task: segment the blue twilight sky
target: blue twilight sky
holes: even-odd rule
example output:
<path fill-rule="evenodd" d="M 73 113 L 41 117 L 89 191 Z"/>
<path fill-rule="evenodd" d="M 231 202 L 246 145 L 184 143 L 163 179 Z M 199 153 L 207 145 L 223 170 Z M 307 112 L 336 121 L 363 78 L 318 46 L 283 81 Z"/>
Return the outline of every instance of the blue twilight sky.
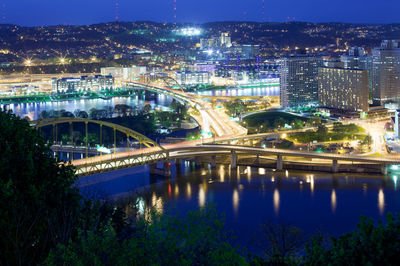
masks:
<path fill-rule="evenodd" d="M 0 23 L 10 23 L 22 25 L 88 24 L 94 23 L 114 21 L 116 13 L 115 9 L 116 1 L 119 1 L 119 21 L 126 21 L 148 20 L 162 22 L 174 22 L 173 10 L 174 6 L 173 0 L 45 0 L 0 0 Z M 400 0 L 395 0 L 265 0 L 265 21 L 287 22 L 288 18 L 300 21 L 323 22 L 383 23 L 389 23 L 400 22 Z M 262 0 L 177 0 L 177 22 L 192 22 L 199 23 L 211 21 L 241 20 L 262 21 Z"/>

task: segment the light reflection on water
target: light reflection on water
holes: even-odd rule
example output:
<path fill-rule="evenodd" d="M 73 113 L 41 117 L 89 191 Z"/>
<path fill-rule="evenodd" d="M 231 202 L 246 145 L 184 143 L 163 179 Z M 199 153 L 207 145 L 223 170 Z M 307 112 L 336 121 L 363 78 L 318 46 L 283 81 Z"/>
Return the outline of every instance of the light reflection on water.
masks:
<path fill-rule="evenodd" d="M 331 205 L 332 213 L 335 213 L 336 211 L 337 203 L 336 192 L 334 188 L 331 193 Z"/>
<path fill-rule="evenodd" d="M 214 203 L 218 211 L 224 214 L 228 229 L 232 229 L 240 242 L 244 243 L 251 242 L 252 238 L 258 231 L 260 225 L 272 219 L 278 222 L 292 224 L 299 227 L 307 233 L 314 233 L 318 231 L 335 235 L 341 234 L 354 229 L 361 215 L 377 220 L 382 218 L 389 212 L 398 212 L 400 207 L 400 193 L 395 190 L 396 179 L 392 175 L 380 176 L 344 174 L 314 173 L 287 171 L 279 172 L 264 168 L 240 167 L 236 170 L 231 170 L 229 166 L 218 165 L 214 171 L 208 165 L 202 168 L 195 168 L 194 164 L 185 162 L 182 166 L 180 171 L 176 171 L 176 166 L 172 167 L 173 179 L 149 177 L 148 168 L 142 166 L 141 171 L 133 173 L 131 169 L 126 169 L 116 172 L 89 177 L 84 180 L 80 180 L 81 184 L 90 183 L 85 188 L 103 190 L 101 194 L 113 199 L 123 198 L 128 202 L 134 203 L 139 194 L 146 202 L 145 206 L 152 206 L 160 212 L 164 212 L 171 208 L 184 212 L 204 206 L 208 203 Z M 137 186 L 146 187 L 136 193 L 131 194 Z M 95 178 L 101 180 L 96 183 Z"/>
<path fill-rule="evenodd" d="M 279 191 L 276 187 L 274 190 L 273 199 L 273 201 L 274 211 L 277 216 L 279 214 L 280 200 L 280 196 Z"/>
<path fill-rule="evenodd" d="M 211 96 L 275 96 L 279 95 L 280 87 L 278 86 L 273 86 L 269 87 L 262 87 L 244 88 L 240 88 L 240 87 L 232 89 L 213 90 L 207 91 L 203 91 L 197 92 L 198 95 Z"/>
<path fill-rule="evenodd" d="M 77 109 L 88 112 L 93 108 L 102 109 L 109 106 L 113 107 L 118 104 L 126 104 L 130 106 L 135 106 L 140 110 L 145 104 L 149 103 L 154 108 L 159 108 L 162 110 L 168 110 L 167 106 L 172 102 L 172 98 L 164 95 L 157 95 L 155 100 L 151 101 L 146 101 L 141 99 L 137 96 L 129 97 L 116 97 L 109 99 L 83 99 L 63 101 L 51 102 L 22 103 L 18 104 L 0 104 L 0 109 L 6 108 L 6 110 L 12 110 L 16 114 L 21 117 L 28 116 L 32 120 L 37 120 L 39 115 L 42 111 L 59 110 L 65 110 L 73 113 Z"/>

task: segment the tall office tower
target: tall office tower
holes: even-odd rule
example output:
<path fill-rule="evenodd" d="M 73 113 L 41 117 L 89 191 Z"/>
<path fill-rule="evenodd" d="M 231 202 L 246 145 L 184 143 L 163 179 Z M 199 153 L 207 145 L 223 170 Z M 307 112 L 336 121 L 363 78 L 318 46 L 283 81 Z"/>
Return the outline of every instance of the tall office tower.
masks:
<path fill-rule="evenodd" d="M 322 66 L 322 58 L 320 57 L 303 55 L 297 55 L 283 58 L 279 61 L 280 67 L 280 99 L 282 108 L 294 107 L 318 102 L 318 68 Z"/>
<path fill-rule="evenodd" d="M 347 54 L 343 54 L 340 59 L 343 63 L 343 67 L 347 69 L 357 69 L 366 70 L 368 71 L 369 81 L 369 91 L 372 92 L 372 56 L 368 56 L 365 52 L 363 48 L 359 47 L 351 47 L 348 52 Z"/>
<path fill-rule="evenodd" d="M 229 33 L 221 33 L 220 41 L 222 47 L 223 46 L 228 48 L 232 46 L 231 40 L 231 36 L 230 38 Z"/>
<path fill-rule="evenodd" d="M 318 89 L 318 93 L 319 105 L 325 107 L 344 110 L 348 111 L 367 112 L 369 107 L 369 92 L 368 71 L 359 69 L 329 68 L 319 68 Z"/>
<path fill-rule="evenodd" d="M 380 47 L 373 49 L 372 54 L 372 95 L 374 103 L 382 104 L 389 103 L 399 103 L 400 97 L 400 48 L 398 40 L 384 40 Z"/>
<path fill-rule="evenodd" d="M 343 64 L 344 64 L 344 68 L 353 69 L 359 69 L 372 70 L 372 57 L 366 55 L 362 47 L 351 47 L 348 52 L 348 54 L 346 54 L 342 55 L 340 59 Z"/>

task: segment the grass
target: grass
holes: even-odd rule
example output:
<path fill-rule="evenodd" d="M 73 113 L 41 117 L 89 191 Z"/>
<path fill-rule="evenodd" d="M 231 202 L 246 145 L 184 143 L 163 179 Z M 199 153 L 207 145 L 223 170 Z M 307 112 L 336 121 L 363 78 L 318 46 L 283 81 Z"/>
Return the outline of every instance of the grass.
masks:
<path fill-rule="evenodd" d="M 330 132 L 326 133 L 310 132 L 299 132 L 297 133 L 293 133 L 288 136 L 288 139 L 296 142 L 297 143 L 307 143 L 315 141 L 313 140 L 320 142 L 335 142 L 347 140 L 351 141 L 354 140 L 359 140 L 363 141 L 366 136 L 367 135 L 359 134 L 340 133 Z"/>
<path fill-rule="evenodd" d="M 263 112 L 251 115 L 248 116 L 243 119 L 249 127 L 257 127 L 262 124 L 268 121 L 271 126 L 272 126 L 275 120 L 279 118 L 283 118 L 286 122 L 290 123 L 296 119 L 298 119 L 304 121 L 308 121 L 308 119 L 306 118 L 287 113 L 283 112 L 275 111 L 265 111 L 267 112 Z"/>

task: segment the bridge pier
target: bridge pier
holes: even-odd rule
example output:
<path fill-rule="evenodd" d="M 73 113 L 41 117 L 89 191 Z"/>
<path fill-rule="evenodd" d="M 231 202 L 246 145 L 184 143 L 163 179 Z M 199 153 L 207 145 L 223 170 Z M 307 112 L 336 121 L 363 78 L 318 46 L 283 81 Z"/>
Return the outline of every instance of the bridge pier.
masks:
<path fill-rule="evenodd" d="M 231 167 L 232 169 L 236 169 L 237 167 L 237 156 L 236 152 L 232 150 L 231 153 Z"/>
<path fill-rule="evenodd" d="M 171 176 L 171 162 L 169 161 L 164 161 L 164 176 L 169 177 Z"/>
<path fill-rule="evenodd" d="M 339 169 L 338 160 L 334 160 L 336 159 L 332 160 L 332 171 L 333 173 L 337 173 Z"/>
<path fill-rule="evenodd" d="M 149 165 L 150 175 L 155 175 L 159 176 L 170 177 L 171 175 L 171 169 L 170 165 L 171 165 L 169 161 L 165 161 L 162 169 L 157 167 L 157 163 L 154 163 Z"/>
<path fill-rule="evenodd" d="M 276 169 L 279 170 L 283 170 L 283 162 L 282 155 L 277 155 L 277 162 Z"/>
<path fill-rule="evenodd" d="M 175 159 L 175 167 L 177 172 L 181 172 L 181 170 L 182 160 L 180 159 Z"/>
<path fill-rule="evenodd" d="M 256 159 L 254 163 L 258 165 L 260 164 L 259 156 L 260 158 L 259 154 L 257 154 Z"/>
<path fill-rule="evenodd" d="M 212 155 L 211 158 L 211 168 L 214 169 L 216 168 L 216 155 Z"/>
<path fill-rule="evenodd" d="M 198 157 L 194 157 L 193 163 L 194 169 L 198 169 L 199 167 L 199 158 Z"/>

